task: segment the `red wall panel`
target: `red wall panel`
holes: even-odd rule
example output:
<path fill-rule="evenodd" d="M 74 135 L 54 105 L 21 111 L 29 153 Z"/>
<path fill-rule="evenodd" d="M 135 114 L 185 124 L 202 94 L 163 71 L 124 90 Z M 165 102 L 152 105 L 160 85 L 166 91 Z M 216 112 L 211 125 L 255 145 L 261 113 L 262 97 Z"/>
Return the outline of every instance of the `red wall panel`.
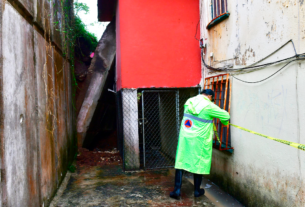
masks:
<path fill-rule="evenodd" d="M 118 52 L 117 57 L 117 81 L 118 90 L 122 88 L 177 87 L 189 87 L 198 85 L 201 78 L 201 68 L 199 43 L 194 37 L 199 17 L 199 4 L 198 0 L 120 0 L 117 13 L 118 22 L 117 27 L 117 48 Z"/>

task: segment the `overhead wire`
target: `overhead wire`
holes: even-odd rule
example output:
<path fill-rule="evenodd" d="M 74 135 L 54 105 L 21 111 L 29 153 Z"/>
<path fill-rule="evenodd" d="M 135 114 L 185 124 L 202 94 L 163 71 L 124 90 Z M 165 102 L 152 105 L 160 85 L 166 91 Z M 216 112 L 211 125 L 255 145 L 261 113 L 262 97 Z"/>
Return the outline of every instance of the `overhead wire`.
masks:
<path fill-rule="evenodd" d="M 305 53 L 299 54 L 297 54 L 296 50 L 295 45 L 292 39 L 290 39 L 290 40 L 265 57 L 258 61 L 246 67 L 233 69 L 226 67 L 220 67 L 216 68 L 206 64 L 203 57 L 204 56 L 202 48 L 201 53 L 202 61 L 205 67 L 211 70 L 218 71 L 223 71 L 228 72 L 232 71 L 233 72 L 237 72 L 245 70 L 257 70 L 263 67 L 269 66 L 287 61 L 290 61 L 287 63 L 273 74 L 261 80 L 257 81 L 249 82 L 251 81 L 245 81 L 235 77 L 235 76 L 231 74 L 232 77 L 240 81 L 247 83 L 257 83 L 262 82 L 270 78 L 285 68 L 286 66 L 295 61 L 301 60 L 305 60 Z M 290 57 L 286 58 L 280 60 L 258 65 L 257 64 L 267 59 L 287 45 L 287 44 L 291 42 L 292 43 L 295 55 Z M 200 12 L 200 17 L 198 22 L 196 26 L 196 32 L 194 38 L 198 41 L 200 40 L 197 38 L 198 28 L 202 18 L 201 17 L 202 12 Z"/>
<path fill-rule="evenodd" d="M 211 70 L 221 72 L 225 71 L 226 72 L 230 72 L 230 71 L 234 72 L 238 72 L 246 70 L 257 70 L 263 67 L 281 63 L 286 61 L 290 61 L 287 63 L 282 67 L 274 73 L 266 78 L 262 79 L 262 80 L 250 82 L 251 81 L 245 81 L 235 77 L 235 76 L 231 74 L 232 77 L 240 81 L 247 83 L 258 83 L 266 80 L 270 78 L 286 67 L 286 66 L 295 61 L 301 60 L 305 60 L 305 53 L 299 54 L 297 54 L 293 41 L 292 39 L 288 41 L 280 47 L 270 54 L 257 62 L 251 65 L 246 67 L 233 69 L 226 67 L 220 67 L 216 68 L 206 64 L 203 57 L 204 55 L 203 50 L 201 51 L 202 61 L 205 67 Z M 275 61 L 259 65 L 256 65 L 256 64 L 265 60 L 272 55 L 277 52 L 289 43 L 290 41 L 293 45 L 295 55 L 290 57 Z"/>
<path fill-rule="evenodd" d="M 271 65 L 276 64 L 292 59 L 297 58 L 300 56 L 305 55 L 305 53 L 299 54 L 296 53 L 295 46 L 294 48 L 295 54 L 295 55 L 290 57 L 275 61 L 259 65 L 255 65 L 260 62 L 261 62 L 269 57 L 281 49 L 291 41 L 294 47 L 294 45 L 292 40 L 290 40 L 283 45 L 267 56 L 255 63 L 249 66 L 244 67 L 240 68 L 233 69 L 226 67 L 220 67 L 216 68 L 208 65 L 206 64 L 203 58 L 203 49 L 202 52 L 202 60 L 205 67 L 211 70 L 222 71 L 239 71 L 243 70 L 254 69 Z"/>
<path fill-rule="evenodd" d="M 279 72 L 283 69 L 288 65 L 293 62 L 297 60 L 291 60 L 278 70 L 274 73 L 271 75 L 261 80 L 257 81 L 248 81 L 242 80 L 238 78 L 231 74 L 232 77 L 242 82 L 247 83 L 259 83 L 264 81 L 270 78 Z M 301 60 L 305 60 L 305 58 L 300 58 L 302 59 L 298 59 Z"/>
<path fill-rule="evenodd" d="M 249 66 L 252 66 L 258 64 L 258 63 L 263 61 L 265 60 L 280 50 L 290 42 L 292 43 L 295 55 L 297 56 L 296 48 L 295 47 L 294 43 L 292 39 L 291 39 L 288 41 L 280 47 L 265 57 L 260 60 L 256 62 Z"/>

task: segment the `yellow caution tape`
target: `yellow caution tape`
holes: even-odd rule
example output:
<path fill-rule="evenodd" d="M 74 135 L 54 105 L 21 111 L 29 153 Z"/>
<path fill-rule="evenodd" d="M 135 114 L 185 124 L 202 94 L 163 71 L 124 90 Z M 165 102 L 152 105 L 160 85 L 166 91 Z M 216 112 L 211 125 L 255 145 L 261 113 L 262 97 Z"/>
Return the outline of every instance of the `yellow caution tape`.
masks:
<path fill-rule="evenodd" d="M 214 131 L 218 141 L 220 144 L 221 147 L 221 144 L 217 130 L 216 126 L 214 125 L 216 124 L 213 124 L 214 128 Z"/>
<path fill-rule="evenodd" d="M 280 139 L 279 139 L 265 135 L 258 133 L 242 127 L 235 125 L 230 123 L 231 126 L 235 127 L 248 132 L 254 134 L 270 139 L 276 141 L 293 147 L 297 149 L 299 149 L 305 151 L 305 145 L 303 144 L 301 144 L 297 143 L 284 140 Z M 214 131 L 216 127 L 214 124 Z M 218 135 L 217 136 L 218 138 Z"/>

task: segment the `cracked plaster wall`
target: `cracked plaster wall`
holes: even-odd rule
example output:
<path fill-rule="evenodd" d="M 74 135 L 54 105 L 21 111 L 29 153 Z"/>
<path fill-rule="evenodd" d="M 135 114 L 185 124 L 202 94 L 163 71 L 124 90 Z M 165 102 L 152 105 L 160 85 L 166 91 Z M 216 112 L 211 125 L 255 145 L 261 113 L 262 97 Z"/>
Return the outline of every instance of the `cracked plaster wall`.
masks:
<path fill-rule="evenodd" d="M 232 127 L 232 144 L 235 152 L 231 155 L 214 149 L 211 174 L 207 176 L 217 183 L 247 206 L 305 206 L 305 152 Z M 305 5 L 303 0 L 271 0 L 267 1 L 237 0 L 228 1 L 228 10 L 231 16 L 207 31 L 206 26 L 210 20 L 210 1 L 200 0 L 201 14 L 201 37 L 206 39 L 207 45 L 205 61 L 216 67 L 232 64 L 234 68 L 250 65 L 262 59 L 291 39 L 294 41 L 297 53 L 305 53 Z M 305 122 L 305 93 L 303 89 L 305 85 L 305 61 L 297 61 L 289 65 L 275 76 L 263 82 L 254 84 L 244 83 L 232 78 L 231 122 L 238 125 L 266 135 L 294 142 L 305 144 L 305 132 L 304 128 Z M 250 81 L 257 81 L 267 77 L 277 71 L 284 64 L 280 64 L 250 73 L 236 75 L 239 79 Z M 295 55 L 291 42 L 278 52 L 261 63 L 274 61 Z M 206 78 L 217 74 L 203 69 Z M 214 52 L 214 58 L 210 59 L 210 52 Z"/>

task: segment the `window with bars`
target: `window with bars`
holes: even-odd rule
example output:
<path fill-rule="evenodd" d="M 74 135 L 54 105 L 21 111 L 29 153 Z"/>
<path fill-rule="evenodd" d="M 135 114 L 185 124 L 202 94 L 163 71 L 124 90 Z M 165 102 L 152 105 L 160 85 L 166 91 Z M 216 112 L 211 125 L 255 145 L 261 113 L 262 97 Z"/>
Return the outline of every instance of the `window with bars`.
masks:
<path fill-rule="evenodd" d="M 211 0 L 211 15 L 212 19 L 210 23 L 208 24 L 206 28 L 209 29 L 216 25 L 220 22 L 229 17 L 230 13 L 228 11 L 227 4 L 227 0 Z"/>
<path fill-rule="evenodd" d="M 211 5 L 212 19 L 213 19 L 227 12 L 227 0 L 211 0 Z"/>
<path fill-rule="evenodd" d="M 229 79 L 229 74 L 223 74 L 217 76 L 209 77 L 205 79 L 204 89 L 212 89 L 215 93 L 215 102 L 213 102 L 221 108 L 224 109 L 230 113 L 230 107 L 231 87 L 231 83 Z M 233 147 L 231 147 L 231 140 L 230 125 L 226 126 L 222 125 L 219 119 L 214 119 L 214 123 L 217 129 L 217 133 L 218 133 L 221 144 L 220 144 L 217 139 L 215 134 L 213 139 L 213 147 L 218 149 L 222 151 L 226 151 L 233 152 Z"/>

